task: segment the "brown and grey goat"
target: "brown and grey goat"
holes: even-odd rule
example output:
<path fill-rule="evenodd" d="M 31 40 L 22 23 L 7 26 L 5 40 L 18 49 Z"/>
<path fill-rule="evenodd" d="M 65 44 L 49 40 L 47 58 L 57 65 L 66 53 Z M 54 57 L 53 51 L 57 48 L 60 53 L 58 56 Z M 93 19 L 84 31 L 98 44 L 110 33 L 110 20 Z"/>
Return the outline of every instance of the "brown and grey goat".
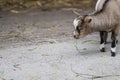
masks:
<path fill-rule="evenodd" d="M 96 7 L 96 12 L 92 14 L 84 15 L 79 15 L 79 17 L 75 18 L 73 22 L 73 24 L 75 28 L 75 30 L 73 34 L 74 36 L 74 38 L 78 39 L 84 37 L 89 34 L 95 32 L 100 32 L 100 39 L 101 37 L 100 46 L 100 50 L 101 52 L 105 52 L 105 44 L 107 39 L 107 35 L 109 31 L 110 32 L 112 33 L 111 37 L 112 41 L 111 46 L 111 56 L 115 56 L 116 54 L 116 46 L 118 42 L 118 36 L 120 28 L 120 0 L 97 0 L 99 1 L 97 5 L 96 6 L 99 6 L 97 7 Z M 100 4 L 100 1 L 104 1 L 101 6 L 99 4 Z M 102 9 L 97 9 L 99 7 L 99 8 L 100 8 Z"/>

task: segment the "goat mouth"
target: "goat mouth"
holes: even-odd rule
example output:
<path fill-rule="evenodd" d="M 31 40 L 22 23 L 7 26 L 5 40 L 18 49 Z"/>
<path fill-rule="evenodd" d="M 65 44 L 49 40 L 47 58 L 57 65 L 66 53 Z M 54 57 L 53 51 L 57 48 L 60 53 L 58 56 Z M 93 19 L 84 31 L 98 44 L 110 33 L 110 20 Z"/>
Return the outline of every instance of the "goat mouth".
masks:
<path fill-rule="evenodd" d="M 80 39 L 80 37 L 75 35 L 73 37 L 76 39 Z"/>

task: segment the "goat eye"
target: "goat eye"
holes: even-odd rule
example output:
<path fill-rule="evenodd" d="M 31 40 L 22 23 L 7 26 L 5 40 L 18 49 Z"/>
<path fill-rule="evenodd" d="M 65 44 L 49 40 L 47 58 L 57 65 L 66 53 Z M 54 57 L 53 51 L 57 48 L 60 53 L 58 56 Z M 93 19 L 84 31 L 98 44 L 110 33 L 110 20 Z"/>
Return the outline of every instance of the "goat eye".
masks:
<path fill-rule="evenodd" d="M 79 33 L 81 29 L 82 31 L 82 27 L 77 27 L 76 31 L 77 30 Z"/>
<path fill-rule="evenodd" d="M 82 30 L 82 27 L 78 27 L 79 30 Z"/>
<path fill-rule="evenodd" d="M 79 27 L 79 30 L 83 29 L 81 28 L 83 27 Z"/>

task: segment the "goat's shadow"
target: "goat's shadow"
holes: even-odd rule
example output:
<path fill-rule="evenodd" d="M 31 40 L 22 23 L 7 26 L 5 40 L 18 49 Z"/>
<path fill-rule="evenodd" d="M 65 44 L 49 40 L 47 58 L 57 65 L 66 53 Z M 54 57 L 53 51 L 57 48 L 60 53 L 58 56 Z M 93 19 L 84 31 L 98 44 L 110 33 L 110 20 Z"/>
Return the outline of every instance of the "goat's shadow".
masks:
<path fill-rule="evenodd" d="M 80 47 L 76 48 L 77 54 L 75 55 L 80 56 L 90 56 L 95 55 L 93 56 L 98 55 L 96 56 L 101 55 L 102 56 L 103 55 L 107 55 L 111 53 L 110 51 L 111 45 L 111 41 L 108 41 L 106 44 L 106 48 L 105 52 L 101 52 L 98 45 L 100 44 L 96 43 L 95 45 L 92 45 L 97 47 L 93 48 L 95 47 L 91 48 L 88 47 L 88 49 L 86 48 L 85 50 L 83 49 L 78 48 Z M 119 42 L 117 47 L 118 49 L 120 47 L 120 43 Z M 119 53 L 119 50 L 117 49 L 117 53 Z"/>

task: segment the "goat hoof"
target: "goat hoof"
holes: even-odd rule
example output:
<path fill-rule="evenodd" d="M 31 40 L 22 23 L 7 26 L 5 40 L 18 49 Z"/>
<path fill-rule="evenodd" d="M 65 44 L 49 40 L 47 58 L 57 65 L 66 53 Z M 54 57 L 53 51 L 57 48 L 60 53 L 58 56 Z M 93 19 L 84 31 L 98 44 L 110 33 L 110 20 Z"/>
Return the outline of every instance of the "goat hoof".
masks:
<path fill-rule="evenodd" d="M 105 48 L 103 48 L 99 51 L 104 52 L 105 52 Z"/>
<path fill-rule="evenodd" d="M 111 51 L 111 56 L 114 57 L 116 56 L 116 53 Z"/>

